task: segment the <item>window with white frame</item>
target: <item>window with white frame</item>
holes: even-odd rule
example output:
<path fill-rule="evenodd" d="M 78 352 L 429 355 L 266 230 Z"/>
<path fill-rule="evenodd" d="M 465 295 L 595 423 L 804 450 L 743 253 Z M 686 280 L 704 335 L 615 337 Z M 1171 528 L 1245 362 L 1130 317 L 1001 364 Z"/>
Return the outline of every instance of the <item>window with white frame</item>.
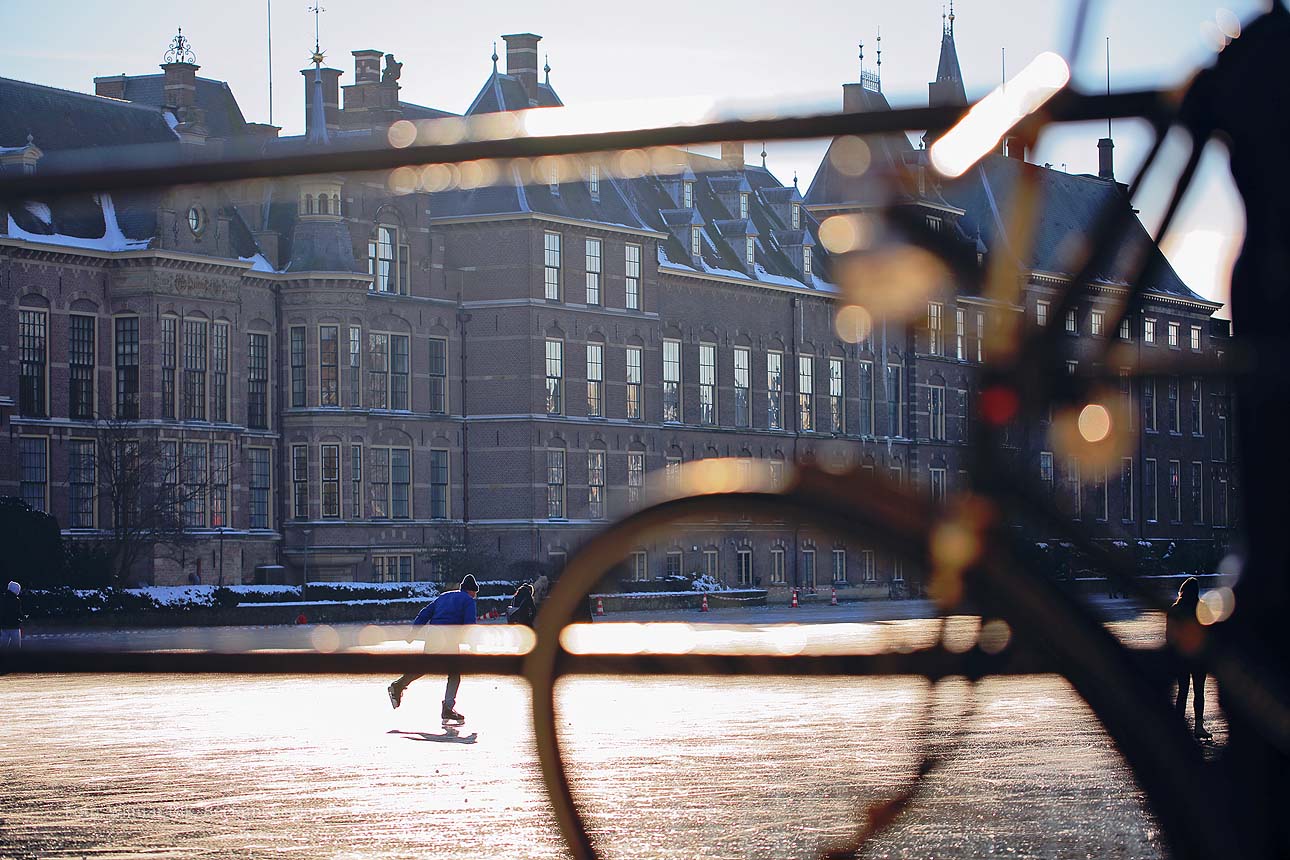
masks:
<path fill-rule="evenodd" d="M 94 400 L 96 352 L 96 316 L 73 314 L 68 317 L 69 332 L 68 337 L 68 406 L 70 418 L 83 420 L 94 419 L 96 409 Z"/>
<path fill-rule="evenodd" d="M 588 454 L 588 516 L 592 519 L 602 519 L 606 517 L 605 491 L 606 452 L 601 450 L 590 450 Z"/>
<path fill-rule="evenodd" d="M 719 556 L 719 551 L 714 549 L 705 549 L 703 552 L 703 569 L 704 575 L 718 581 L 720 580 Z"/>
<path fill-rule="evenodd" d="M 755 258 L 755 239 L 751 236 L 745 236 L 745 255 L 746 263 L 750 266 L 754 264 Z"/>
<path fill-rule="evenodd" d="M 547 515 L 549 519 L 563 519 L 565 515 L 565 451 L 561 449 L 548 449 L 546 453 Z"/>
<path fill-rule="evenodd" d="M 816 553 L 814 549 L 805 549 L 802 554 L 801 586 L 813 592 L 817 586 Z"/>
<path fill-rule="evenodd" d="M 116 418 L 131 420 L 139 418 L 139 366 L 140 344 L 139 318 L 135 315 L 114 318 L 115 414 Z M 221 326 L 223 330 L 227 333 L 227 326 Z"/>
<path fill-rule="evenodd" d="M 1179 323 L 1171 321 L 1167 323 L 1167 345 L 1171 348 L 1178 348 L 1180 345 L 1180 328 Z"/>
<path fill-rule="evenodd" d="M 364 515 L 362 499 L 363 495 L 362 491 L 363 485 L 362 444 L 351 444 L 350 449 L 350 475 L 351 483 L 350 504 L 351 510 L 350 519 L 362 519 Z"/>
<path fill-rule="evenodd" d="M 625 307 L 630 310 L 640 310 L 641 258 L 641 245 L 627 244 L 625 248 Z"/>
<path fill-rule="evenodd" d="M 562 386 L 563 380 L 563 341 L 556 339 L 545 340 L 546 410 L 547 414 L 563 414 Z"/>
<path fill-rule="evenodd" d="M 812 268 L 813 264 L 812 255 L 812 248 L 808 246 L 803 246 L 803 273 L 805 277 L 810 278 L 812 275 Z"/>
<path fill-rule="evenodd" d="M 1050 495 L 1054 485 L 1054 461 L 1052 452 L 1045 451 L 1039 454 L 1039 478 Z"/>
<path fill-rule="evenodd" d="M 369 380 L 369 407 L 376 409 L 408 410 L 410 406 L 409 398 L 410 388 L 410 369 L 409 336 L 404 334 L 369 332 L 368 376 Z"/>
<path fill-rule="evenodd" d="M 373 288 L 377 293 L 398 294 L 406 294 L 408 290 L 407 280 L 408 260 L 407 245 L 400 245 L 398 227 L 378 224 L 375 237 L 368 242 L 368 272 L 373 278 Z"/>
<path fill-rule="evenodd" d="M 587 410 L 587 415 L 593 417 L 603 417 L 603 345 L 596 342 L 588 342 L 586 349 Z"/>
<path fill-rule="evenodd" d="M 273 527 L 271 498 L 272 494 L 272 448 L 248 448 L 249 482 L 249 498 L 250 502 L 249 523 L 251 529 L 268 529 Z"/>
<path fill-rule="evenodd" d="M 739 195 L 739 218 L 746 219 L 749 217 L 749 192 L 741 192 Z"/>
<path fill-rule="evenodd" d="M 1168 489 L 1170 504 L 1170 521 L 1176 523 L 1182 521 L 1181 493 L 1181 463 L 1177 460 L 1169 460 L 1168 465 Z"/>
<path fill-rule="evenodd" d="M 326 407 L 336 407 L 340 405 L 339 384 L 339 327 L 334 325 L 319 326 L 319 405 Z"/>
<path fill-rule="evenodd" d="M 291 406 L 295 408 L 302 408 L 306 406 L 307 381 L 306 376 L 306 328 L 302 326 L 292 326 L 289 331 Z"/>
<path fill-rule="evenodd" d="M 798 428 L 802 431 L 814 431 L 813 406 L 814 358 L 808 355 L 799 355 L 798 394 Z"/>
<path fill-rule="evenodd" d="M 874 388 L 873 361 L 862 360 L 857 363 L 858 367 L 859 434 L 869 436 L 874 434 L 874 417 L 875 413 L 874 400 Z"/>
<path fill-rule="evenodd" d="M 934 355 L 940 355 L 942 348 L 942 313 L 943 307 L 941 303 L 932 302 L 928 304 L 927 324 L 928 334 L 928 353 Z"/>
<path fill-rule="evenodd" d="M 1120 339 L 1128 341 L 1132 339 L 1132 329 L 1130 320 L 1126 315 L 1120 322 L 1118 335 Z"/>
<path fill-rule="evenodd" d="M 835 583 L 843 583 L 847 582 L 847 561 L 845 549 L 834 549 L 832 552 L 832 581 Z"/>
<path fill-rule="evenodd" d="M 1047 325 L 1048 319 L 1049 302 L 1042 300 L 1037 300 L 1035 310 L 1035 319 L 1038 326 L 1042 327 Z"/>
<path fill-rule="evenodd" d="M 195 529 L 207 527 L 207 510 L 209 454 L 208 444 L 203 442 L 184 442 L 182 446 L 182 522 L 184 527 Z"/>
<path fill-rule="evenodd" d="M 1155 345 L 1155 338 L 1156 320 L 1153 318 L 1144 318 L 1143 323 L 1143 340 L 1146 345 Z"/>
<path fill-rule="evenodd" d="M 1065 330 L 1067 334 L 1075 335 L 1079 334 L 1078 310 L 1074 309 L 1067 309 L 1065 315 Z"/>
<path fill-rule="evenodd" d="M 671 578 L 676 578 L 681 576 L 683 563 L 683 555 L 681 551 L 668 551 L 665 555 L 665 567 L 664 572 L 666 577 Z"/>
<path fill-rule="evenodd" d="M 1149 458 L 1145 460 L 1143 472 L 1143 497 L 1146 521 L 1150 523 L 1158 522 L 1156 480 L 1156 468 L 1157 460 Z"/>
<path fill-rule="evenodd" d="M 177 415 L 176 396 L 177 392 L 178 344 L 178 318 L 171 316 L 162 316 L 161 323 L 160 365 L 161 371 L 161 417 L 165 419 L 174 419 Z"/>
<path fill-rule="evenodd" d="M 740 586 L 754 585 L 753 560 L 753 554 L 751 549 L 745 548 L 741 548 L 736 551 L 736 557 L 737 581 Z"/>
<path fill-rule="evenodd" d="M 1092 310 L 1090 313 L 1090 334 L 1094 336 L 1102 336 L 1104 327 L 1104 312 L 1100 310 Z"/>
<path fill-rule="evenodd" d="M 662 346 L 662 388 L 663 422 L 680 422 L 682 418 L 681 395 L 681 344 L 679 340 L 665 339 Z"/>
<path fill-rule="evenodd" d="M 96 469 L 96 442 L 91 439 L 72 439 L 67 442 L 68 456 L 68 527 L 74 529 L 91 529 L 95 527 Z"/>
<path fill-rule="evenodd" d="M 593 199 L 598 199 L 599 196 L 600 172 L 599 164 L 593 163 L 589 165 L 588 174 L 588 190 Z"/>
<path fill-rule="evenodd" d="M 429 355 L 428 374 L 429 412 L 439 414 L 445 414 L 447 410 L 447 342 L 444 338 L 433 337 L 428 339 Z"/>
<path fill-rule="evenodd" d="M 961 308 L 955 308 L 956 326 L 956 334 L 955 355 L 956 359 L 961 361 L 966 360 L 967 356 L 966 310 Z"/>
<path fill-rule="evenodd" d="M 1177 376 L 1167 378 L 1167 410 L 1168 432 L 1175 434 L 1180 433 L 1180 403 L 1179 380 Z"/>
<path fill-rule="evenodd" d="M 412 554 L 382 554 L 372 556 L 373 572 L 373 581 L 379 583 L 406 582 L 413 582 L 413 567 L 414 563 Z"/>
<path fill-rule="evenodd" d="M 631 562 L 632 578 L 637 581 L 645 580 L 649 579 L 648 564 L 648 556 L 646 551 L 633 551 L 631 554 Z"/>
<path fill-rule="evenodd" d="M 362 336 L 360 326 L 350 326 L 348 330 L 348 362 L 350 407 L 359 408 L 362 404 L 362 372 L 361 368 Z"/>
<path fill-rule="evenodd" d="M 431 449 L 429 453 L 430 479 L 430 509 L 429 514 L 432 519 L 446 519 L 449 515 L 449 476 L 450 472 L 449 461 L 449 451 L 444 449 Z"/>
<path fill-rule="evenodd" d="M 292 445 L 291 450 L 292 490 L 292 515 L 294 519 L 301 520 L 308 519 L 309 488 L 308 461 L 308 445 Z"/>
<path fill-rule="evenodd" d="M 929 490 L 931 499 L 935 503 L 940 503 L 945 500 L 947 489 L 947 469 L 943 467 L 929 467 Z"/>
<path fill-rule="evenodd" d="M 930 385 L 926 388 L 928 395 L 929 435 L 932 440 L 941 441 L 946 440 L 946 387 L 942 385 Z"/>
<path fill-rule="evenodd" d="M 801 229 L 801 205 L 798 203 L 793 203 L 791 209 L 791 229 Z"/>
<path fill-rule="evenodd" d="M 976 362 L 984 362 L 985 326 L 985 314 L 982 312 L 976 312 Z"/>
<path fill-rule="evenodd" d="M 664 478 L 665 486 L 670 490 L 675 490 L 679 485 L 679 480 L 682 461 L 681 456 L 668 454 L 665 458 L 664 473 Z"/>
<path fill-rule="evenodd" d="M 776 351 L 770 351 L 767 355 L 767 426 L 771 429 L 782 429 L 783 387 L 783 353 Z"/>
<path fill-rule="evenodd" d="M 712 343 L 700 343 L 699 348 L 699 417 L 700 423 L 712 425 L 717 423 L 716 379 L 716 345 Z"/>
<path fill-rule="evenodd" d="M 844 359 L 835 357 L 829 359 L 829 377 L 830 433 L 842 433 L 845 429 L 844 367 Z"/>
<path fill-rule="evenodd" d="M 780 547 L 771 548 L 771 583 L 776 584 L 784 584 L 786 581 L 785 558 L 785 550 Z"/>
<path fill-rule="evenodd" d="M 888 434 L 895 437 L 904 437 L 904 419 L 903 406 L 904 398 L 903 375 L 903 367 L 897 364 L 892 363 L 887 365 L 886 382 L 886 393 L 888 409 Z"/>
<path fill-rule="evenodd" d="M 229 526 L 229 496 L 231 479 L 230 442 L 213 442 L 210 446 L 210 472 L 209 476 L 210 494 L 210 520 L 209 525 L 213 528 L 224 528 Z"/>
<path fill-rule="evenodd" d="M 750 383 L 751 375 L 750 365 L 751 357 L 750 350 L 745 347 L 735 347 L 733 351 L 733 358 L 735 421 L 735 427 L 750 427 L 751 405 Z"/>
<path fill-rule="evenodd" d="M 1190 327 L 1190 348 L 1194 351 L 1199 351 L 1201 348 L 1201 328 L 1194 325 Z"/>
<path fill-rule="evenodd" d="M 645 468 L 644 464 L 645 456 L 644 452 L 629 451 L 627 455 L 627 479 L 628 501 L 630 505 L 634 506 L 640 503 L 643 489 Z"/>
<path fill-rule="evenodd" d="M 693 208 L 693 187 L 694 183 L 691 181 L 684 181 L 682 184 L 682 208 Z"/>
<path fill-rule="evenodd" d="M 862 581 L 868 583 L 876 582 L 877 578 L 874 552 L 871 550 L 861 550 L 860 555 L 860 573 Z"/>
<path fill-rule="evenodd" d="M 1202 382 L 1201 377 L 1190 377 L 1190 408 L 1189 413 L 1191 432 L 1193 436 L 1203 436 Z"/>
<path fill-rule="evenodd" d="M 554 232 L 544 232 L 544 295 L 547 300 L 559 301 L 561 297 L 561 280 L 560 276 L 561 264 L 561 234 Z"/>
<path fill-rule="evenodd" d="M 587 238 L 585 251 L 586 305 L 601 305 L 602 245 L 601 239 Z"/>
<path fill-rule="evenodd" d="M 1155 377 L 1148 376 L 1141 379 L 1141 396 L 1143 407 L 1143 427 L 1148 432 L 1157 432 L 1157 421 L 1155 400 L 1156 382 Z"/>
<path fill-rule="evenodd" d="M 340 489 L 340 446 L 335 444 L 325 444 L 320 446 L 321 508 L 321 517 L 326 518 L 339 518 L 341 514 Z"/>
<path fill-rule="evenodd" d="M 626 418 L 638 420 L 643 418 L 642 356 L 642 349 L 638 347 L 626 347 Z"/>
<path fill-rule="evenodd" d="M 369 449 L 369 479 L 371 516 L 375 518 L 404 519 L 411 517 L 411 450 L 407 448 L 374 446 Z"/>
<path fill-rule="evenodd" d="M 691 255 L 696 258 L 700 256 L 701 252 L 701 231 L 699 226 L 691 226 Z"/>

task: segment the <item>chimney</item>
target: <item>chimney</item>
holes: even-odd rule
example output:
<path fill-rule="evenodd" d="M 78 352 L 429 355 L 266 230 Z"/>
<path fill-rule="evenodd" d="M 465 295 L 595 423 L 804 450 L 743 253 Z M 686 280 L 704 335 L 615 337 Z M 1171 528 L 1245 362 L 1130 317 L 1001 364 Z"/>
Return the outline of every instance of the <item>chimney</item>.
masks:
<path fill-rule="evenodd" d="M 382 51 L 368 49 L 351 52 L 355 59 L 355 84 L 378 83 L 381 78 L 380 68 Z"/>
<path fill-rule="evenodd" d="M 506 44 L 507 62 L 507 74 L 518 79 L 523 86 L 531 104 L 536 104 L 538 100 L 538 51 L 537 46 L 542 37 L 531 33 L 503 35 Z"/>
<path fill-rule="evenodd" d="M 741 141 L 739 142 L 722 142 L 721 147 L 721 160 L 726 167 L 733 169 L 742 169 L 745 165 L 745 144 Z"/>
<path fill-rule="evenodd" d="M 853 112 L 860 112 L 864 110 L 863 105 L 863 88 L 861 83 L 847 83 L 843 85 L 843 111 L 848 113 Z"/>
<path fill-rule="evenodd" d="M 164 106 L 181 110 L 195 106 L 196 73 L 200 67 L 193 62 L 167 62 L 160 66 L 164 73 Z"/>
<path fill-rule="evenodd" d="M 1019 137 L 1009 135 L 1006 139 L 1006 156 L 1012 158 L 1022 161 L 1026 161 L 1026 149 L 1024 141 Z"/>
<path fill-rule="evenodd" d="M 1103 138 L 1098 141 L 1099 163 L 1099 178 L 1110 181 L 1114 181 L 1113 160 L 1113 154 L 1114 144 L 1111 137 Z"/>
<path fill-rule="evenodd" d="M 323 67 L 320 70 L 322 83 L 325 124 L 328 132 L 339 131 L 339 80 L 342 70 Z M 313 110 L 313 90 L 315 69 L 311 67 L 300 71 L 304 80 L 305 107 L 306 111 L 305 124 L 306 130 L 311 126 Z"/>
<path fill-rule="evenodd" d="M 115 76 L 94 77 L 95 91 L 96 96 L 125 100 L 126 75 L 122 74 Z"/>

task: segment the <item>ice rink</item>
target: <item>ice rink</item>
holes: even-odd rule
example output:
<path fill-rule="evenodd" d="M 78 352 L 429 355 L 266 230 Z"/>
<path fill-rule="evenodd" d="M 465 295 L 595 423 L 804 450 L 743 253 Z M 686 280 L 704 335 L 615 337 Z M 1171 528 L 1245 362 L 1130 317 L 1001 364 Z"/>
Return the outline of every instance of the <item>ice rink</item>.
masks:
<path fill-rule="evenodd" d="M 469 720 L 459 731 L 445 730 L 437 717 L 443 679 L 429 676 L 410 686 L 400 710 L 391 709 L 380 677 L 10 676 L 0 679 L 0 857 L 108 857 L 551 858 L 566 856 L 543 792 L 532 740 L 528 688 L 518 679 L 467 675 L 457 705 Z M 905 785 L 924 742 L 950 754 L 911 808 L 875 844 L 867 856 L 1161 857 L 1161 840 L 1137 787 L 1090 711 L 1062 680 L 1047 676 L 988 680 L 974 688 L 955 680 L 937 687 L 937 718 L 928 736 L 921 718 L 929 687 L 921 680 L 573 678 L 557 689 L 567 762 L 597 844 L 607 858 L 805 857 L 851 832 L 862 806 Z M 856 621 L 909 614 L 916 605 L 782 608 L 633 616 L 629 619 L 746 623 Z M 30 635 L 28 648 L 72 641 L 80 646 L 213 647 L 236 630 L 192 630 Z M 1134 643 L 1153 644 L 1161 635 L 1162 619 L 1111 607 L 1116 631 Z M 873 630 L 895 643 L 929 636 L 928 620 L 872 620 Z M 262 628 L 265 647 L 284 647 L 308 633 L 301 628 Z M 1220 743 L 1226 735 L 1211 680 L 1209 726 Z M 975 703 L 961 744 L 946 746 L 970 700 Z"/>

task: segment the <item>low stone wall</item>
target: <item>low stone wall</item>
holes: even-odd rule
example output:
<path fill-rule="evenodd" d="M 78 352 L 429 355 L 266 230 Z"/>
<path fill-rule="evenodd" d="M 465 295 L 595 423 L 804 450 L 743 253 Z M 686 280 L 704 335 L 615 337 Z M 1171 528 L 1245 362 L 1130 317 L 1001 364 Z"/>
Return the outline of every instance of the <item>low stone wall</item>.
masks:
<path fill-rule="evenodd" d="M 700 610 L 705 592 L 686 592 L 688 593 L 592 594 L 590 598 L 594 610 L 598 599 L 602 602 L 606 614 L 630 611 L 679 610 Z M 768 594 L 763 590 L 741 590 L 733 592 L 706 592 L 710 608 L 725 608 L 737 606 L 766 606 Z"/>

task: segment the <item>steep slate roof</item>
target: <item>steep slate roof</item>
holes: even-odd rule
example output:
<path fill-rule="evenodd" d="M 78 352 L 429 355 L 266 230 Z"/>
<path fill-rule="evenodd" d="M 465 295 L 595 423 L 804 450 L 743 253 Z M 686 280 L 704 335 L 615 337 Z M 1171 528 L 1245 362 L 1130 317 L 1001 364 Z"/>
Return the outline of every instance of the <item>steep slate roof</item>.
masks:
<path fill-rule="evenodd" d="M 878 206 L 889 202 L 896 183 L 895 179 L 903 173 L 916 151 L 907 136 L 901 133 L 868 136 L 864 138 L 870 157 L 869 167 L 859 176 L 851 175 L 838 168 L 852 157 L 847 152 L 847 146 L 854 146 L 854 142 L 836 138 L 832 140 L 804 196 L 805 203 L 810 206 L 850 204 L 861 206 Z M 888 101 L 880 91 L 860 87 L 860 112 L 891 111 Z"/>
<path fill-rule="evenodd" d="M 996 154 L 990 155 L 957 181 L 944 185 L 944 194 L 953 204 L 967 211 L 962 224 L 964 233 L 972 237 L 977 229 L 992 252 L 1017 253 L 1006 242 L 1003 223 L 1016 195 L 1022 175 L 1028 174 L 1039 183 L 1040 202 L 1032 246 L 1022 263 L 1027 269 L 1073 276 L 1071 257 L 1075 245 L 1088 236 L 1102 207 L 1107 204 L 1129 206 L 1129 201 L 1119 184 L 1087 175 L 1075 175 Z M 1186 286 L 1155 245 L 1138 218 L 1132 217 L 1117 246 L 1117 253 L 1096 277 L 1107 283 L 1125 284 L 1130 276 L 1129 261 L 1146 252 L 1161 259 L 1156 278 L 1146 286 L 1154 292 L 1190 299 L 1207 301 Z"/>
<path fill-rule="evenodd" d="M 479 114 L 527 109 L 531 107 L 527 93 L 519 79 L 513 76 L 501 73 L 495 68 L 465 113 L 468 116 Z M 564 106 L 562 102 L 549 83 L 543 82 L 538 84 L 537 107 L 547 107 Z"/>
<path fill-rule="evenodd" d="M 175 144 L 177 137 L 158 108 L 4 78 L 0 78 L 0 147 L 24 146 L 30 133 L 36 146 L 46 153 L 67 150 L 146 144 Z"/>
<path fill-rule="evenodd" d="M 245 134 L 246 121 L 229 85 L 223 81 L 196 77 L 195 106 L 205 113 L 205 124 L 210 136 L 225 139 Z M 160 107 L 164 105 L 164 74 L 126 76 L 124 94 L 128 101 Z"/>
<path fill-rule="evenodd" d="M 966 96 L 953 36 L 953 14 L 951 13 L 948 26 L 943 29 L 936 79 L 931 89 L 933 105 L 940 104 L 966 104 Z"/>
<path fill-rule="evenodd" d="M 399 105 L 403 118 L 408 120 L 433 119 L 459 115 L 448 111 L 407 102 L 400 101 Z"/>

